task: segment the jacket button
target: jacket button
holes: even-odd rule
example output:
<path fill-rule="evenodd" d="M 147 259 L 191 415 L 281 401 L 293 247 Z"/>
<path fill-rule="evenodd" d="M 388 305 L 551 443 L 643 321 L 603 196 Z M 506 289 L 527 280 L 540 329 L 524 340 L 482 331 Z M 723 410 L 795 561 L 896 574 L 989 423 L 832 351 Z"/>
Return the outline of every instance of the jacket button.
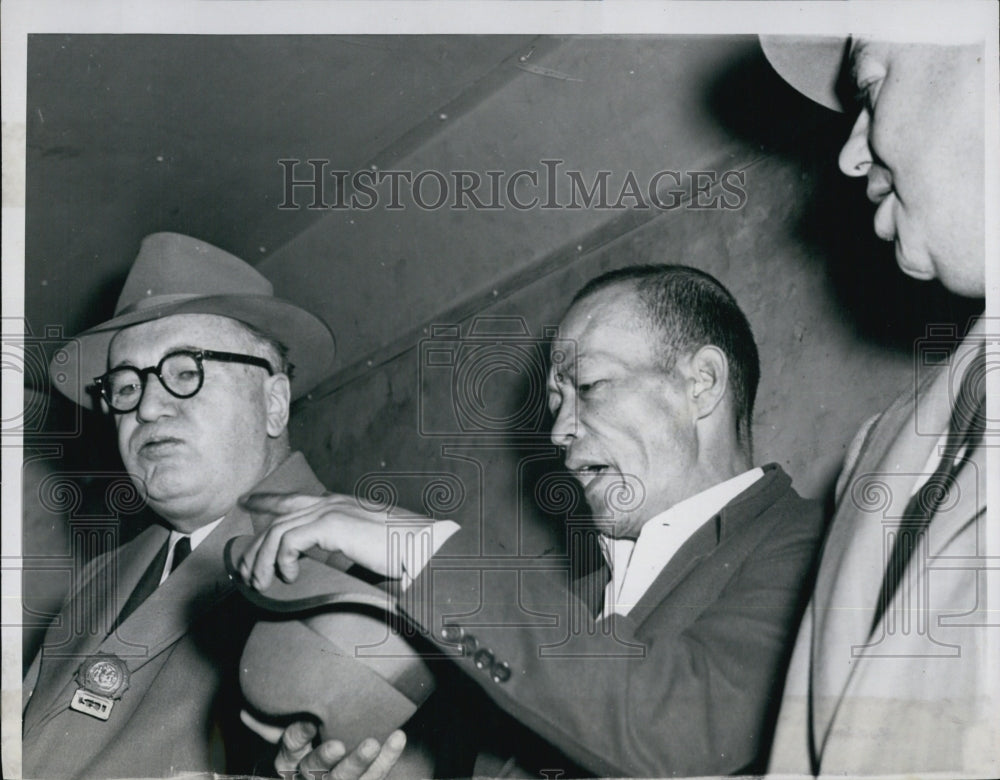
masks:
<path fill-rule="evenodd" d="M 494 654 L 488 649 L 481 649 L 474 655 L 474 662 L 477 669 L 484 670 L 488 670 L 492 667 L 494 660 Z"/>
<path fill-rule="evenodd" d="M 494 663 L 492 667 L 492 673 L 491 675 L 494 682 L 499 683 L 505 683 L 511 676 L 511 670 L 509 666 L 505 661 L 500 663 Z"/>
<path fill-rule="evenodd" d="M 465 656 L 472 656 L 478 650 L 478 640 L 471 634 L 466 636 L 461 640 L 462 654 Z"/>
<path fill-rule="evenodd" d="M 441 633 L 441 637 L 444 642 L 451 644 L 456 644 L 461 641 L 464 635 L 464 630 L 461 626 L 453 625 L 447 625 L 442 628 Z"/>

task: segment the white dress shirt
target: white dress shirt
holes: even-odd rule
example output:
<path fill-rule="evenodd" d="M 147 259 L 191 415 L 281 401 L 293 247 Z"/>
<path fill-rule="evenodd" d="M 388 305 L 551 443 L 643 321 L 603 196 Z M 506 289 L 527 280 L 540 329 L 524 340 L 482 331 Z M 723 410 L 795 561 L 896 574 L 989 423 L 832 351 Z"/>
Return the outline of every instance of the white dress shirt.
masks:
<path fill-rule="evenodd" d="M 224 518 L 221 518 L 197 529 L 190 534 L 184 534 L 175 530 L 171 531 L 169 539 L 169 551 L 165 562 L 164 569 L 159 582 L 162 585 L 169 575 L 172 569 L 175 551 L 177 542 L 187 535 L 190 539 L 192 553 L 198 545 L 219 525 Z"/>
<path fill-rule="evenodd" d="M 617 539 L 601 535 L 599 542 L 611 572 L 611 578 L 605 590 L 604 607 L 599 619 L 603 619 L 613 613 L 627 615 L 684 543 L 700 528 L 734 498 L 763 476 L 763 470 L 757 467 L 709 488 L 678 503 L 647 521 L 643 526 L 637 539 Z"/>

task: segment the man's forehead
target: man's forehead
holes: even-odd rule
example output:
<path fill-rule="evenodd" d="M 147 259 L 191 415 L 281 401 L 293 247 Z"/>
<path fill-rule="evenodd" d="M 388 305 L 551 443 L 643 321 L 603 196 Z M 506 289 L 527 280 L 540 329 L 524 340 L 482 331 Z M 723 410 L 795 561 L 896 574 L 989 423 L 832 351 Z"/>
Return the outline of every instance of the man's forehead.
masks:
<path fill-rule="evenodd" d="M 633 284 L 619 284 L 600 290 L 574 304 L 565 315 L 559 327 L 559 338 L 552 343 L 550 352 L 553 365 L 565 366 L 581 359 L 596 359 L 604 357 L 611 359 L 637 358 L 655 348 L 656 335 L 651 328 L 649 318 L 643 308 Z"/>
<path fill-rule="evenodd" d="M 636 285 L 632 282 L 619 282 L 598 290 L 573 304 L 564 316 L 559 326 L 559 336 L 568 336 L 574 333 L 581 333 L 598 328 L 608 326 L 623 328 L 636 328 L 645 324 L 646 319 Z"/>

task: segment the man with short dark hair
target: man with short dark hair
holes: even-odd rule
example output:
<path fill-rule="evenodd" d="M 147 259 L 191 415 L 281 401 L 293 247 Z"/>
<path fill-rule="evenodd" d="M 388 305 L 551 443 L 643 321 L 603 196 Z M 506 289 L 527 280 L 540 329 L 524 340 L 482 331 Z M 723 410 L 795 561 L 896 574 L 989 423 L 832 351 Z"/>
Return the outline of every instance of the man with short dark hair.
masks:
<path fill-rule="evenodd" d="M 817 575 L 816 588 L 799 633 L 783 699 L 770 768 L 772 772 L 831 775 L 894 774 L 975 777 L 1000 777 L 1000 691 L 997 684 L 998 633 L 995 606 L 988 598 L 991 573 L 987 553 L 988 529 L 985 389 L 988 364 L 995 363 L 996 337 L 980 318 L 959 343 L 940 327 L 928 331 L 933 350 L 915 350 L 914 382 L 893 404 L 866 424 L 854 439 L 838 484 L 836 509 Z M 762 47 L 779 74 L 795 88 L 828 108 L 857 111 L 857 119 L 838 159 L 844 174 L 867 179 L 867 195 L 876 205 L 873 228 L 878 236 L 894 243 L 897 263 L 906 274 L 921 279 L 938 279 L 949 291 L 972 298 L 985 296 L 984 199 L 986 176 L 996 185 L 998 168 L 985 166 L 984 51 L 982 43 L 946 45 L 896 42 L 859 38 L 764 38 Z M 845 67 L 860 91 L 857 106 L 845 106 L 836 87 Z"/>
<path fill-rule="evenodd" d="M 706 344 L 714 344 L 724 352 L 729 363 L 728 381 L 733 401 L 738 445 L 752 454 L 752 414 L 760 377 L 759 355 L 749 324 L 734 298 L 710 275 L 692 267 L 646 265 L 626 267 L 608 272 L 589 281 L 573 297 L 571 305 L 619 282 L 635 282 L 637 294 L 649 320 L 661 336 L 660 349 L 662 368 L 666 373 L 672 371 L 679 356 Z"/>
<path fill-rule="evenodd" d="M 241 574 L 265 593 L 275 578 L 295 579 L 299 554 L 310 548 L 337 549 L 373 571 L 405 579 L 401 605 L 413 623 L 511 715 L 560 750 L 565 757 L 543 757 L 532 770 L 584 771 L 613 776 L 712 775 L 756 771 L 764 766 L 777 693 L 804 602 L 822 523 L 818 505 L 800 498 L 779 466 L 752 467 L 749 427 L 758 376 L 757 352 L 748 323 L 731 295 L 711 276 L 692 268 L 665 265 L 626 268 L 595 280 L 577 295 L 561 323 L 548 382 L 553 442 L 563 448 L 566 468 L 582 488 L 598 529 L 607 564 L 571 592 L 564 571 L 546 572 L 535 558 L 518 571 L 512 560 L 488 562 L 448 557 L 450 541 L 430 527 L 439 551 L 422 570 L 389 558 L 393 529 L 349 497 L 251 497 L 248 506 L 280 515 L 244 556 Z"/>
<path fill-rule="evenodd" d="M 24 776 L 38 778 L 164 777 L 184 773 L 270 773 L 274 753 L 242 723 L 238 660 L 255 615 L 236 594 L 222 562 L 227 540 L 255 532 L 253 520 L 236 503 L 250 489 L 324 492 L 300 453 L 290 451 L 287 427 L 290 401 L 311 389 L 331 367 L 334 343 L 328 327 L 314 315 L 273 295 L 270 283 L 246 263 L 220 249 L 185 236 L 160 232 L 145 239 L 120 296 L 114 317 L 65 344 L 51 372 L 58 389 L 79 405 L 88 405 L 84 388 L 70 381 L 75 376 L 94 381 L 102 405 L 114 416 L 120 453 L 132 482 L 160 520 L 127 543 L 75 571 L 70 596 L 25 678 L 22 749 Z M 344 746 L 330 741 L 311 751 L 312 730 L 286 730 L 277 769 L 326 769 L 345 756 Z M 399 733 L 381 749 L 372 739 L 341 761 L 337 776 L 346 779 L 383 774 L 403 750 Z"/>

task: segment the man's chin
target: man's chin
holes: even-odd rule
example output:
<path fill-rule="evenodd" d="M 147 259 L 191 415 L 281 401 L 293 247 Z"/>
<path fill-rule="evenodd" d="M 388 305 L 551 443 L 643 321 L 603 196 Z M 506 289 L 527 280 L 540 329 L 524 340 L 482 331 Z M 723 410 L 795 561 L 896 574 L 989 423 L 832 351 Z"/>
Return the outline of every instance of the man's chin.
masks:
<path fill-rule="evenodd" d="M 903 273 L 912 278 L 922 281 L 929 281 L 936 277 L 934 265 L 927 251 L 922 247 L 920 242 L 907 241 L 905 237 L 911 233 L 896 232 L 894 243 L 895 258 L 898 266 Z"/>
<path fill-rule="evenodd" d="M 197 513 L 197 507 L 205 502 L 199 500 L 198 492 L 191 487 L 178 484 L 153 484 L 147 486 L 145 497 L 147 505 L 158 515 L 163 518 L 169 520 L 191 516 L 191 515 Z"/>
<path fill-rule="evenodd" d="M 898 266 L 903 273 L 912 278 L 922 281 L 929 281 L 935 278 L 936 275 L 932 267 L 918 265 L 904 255 L 900 248 L 898 241 L 896 244 L 896 258 Z"/>

